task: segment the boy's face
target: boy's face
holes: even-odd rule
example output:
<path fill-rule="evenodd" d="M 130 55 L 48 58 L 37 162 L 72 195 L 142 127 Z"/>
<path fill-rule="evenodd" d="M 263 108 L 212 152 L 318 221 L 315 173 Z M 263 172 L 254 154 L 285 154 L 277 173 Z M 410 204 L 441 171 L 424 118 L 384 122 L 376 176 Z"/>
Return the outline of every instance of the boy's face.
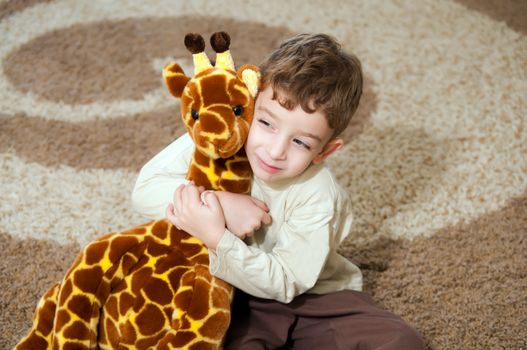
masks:
<path fill-rule="evenodd" d="M 318 110 L 312 114 L 305 112 L 300 105 L 289 111 L 278 102 L 279 98 L 273 100 L 273 89 L 269 86 L 260 92 L 256 100 L 254 116 L 245 148 L 250 163 L 255 176 L 262 181 L 269 183 L 298 176 L 312 163 L 319 163 L 330 154 L 342 147 L 343 143 L 341 139 L 331 139 L 332 133 L 322 112 Z"/>

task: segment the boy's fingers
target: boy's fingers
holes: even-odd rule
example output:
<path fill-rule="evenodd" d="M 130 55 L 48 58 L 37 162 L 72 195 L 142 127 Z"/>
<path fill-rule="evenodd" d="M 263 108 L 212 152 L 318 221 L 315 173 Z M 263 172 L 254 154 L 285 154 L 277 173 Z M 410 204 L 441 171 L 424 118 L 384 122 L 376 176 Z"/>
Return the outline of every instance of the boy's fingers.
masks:
<path fill-rule="evenodd" d="M 269 211 L 269 209 L 266 203 L 258 199 L 251 197 L 252 202 L 256 205 L 263 210 L 267 212 Z"/>
<path fill-rule="evenodd" d="M 181 212 L 182 202 L 182 194 L 184 187 L 184 185 L 180 185 L 176 190 L 174 194 L 173 203 L 173 210 L 177 213 Z"/>
<path fill-rule="evenodd" d="M 174 213 L 174 207 L 172 203 L 169 203 L 169 204 L 166 209 L 166 217 L 169 221 L 175 225 L 175 221 L 176 217 Z"/>
<path fill-rule="evenodd" d="M 186 198 L 188 204 L 192 205 L 196 205 L 200 202 L 199 197 L 199 191 L 198 189 L 194 184 L 187 186 L 185 193 L 186 193 Z"/>
<path fill-rule="evenodd" d="M 263 224 L 267 224 L 265 225 L 271 224 L 272 220 L 271 216 L 267 213 L 264 213 L 262 220 Z"/>
<path fill-rule="evenodd" d="M 215 194 L 214 192 L 210 191 L 211 192 L 206 192 L 205 197 L 206 205 L 210 207 L 211 209 L 215 211 L 218 210 L 222 210 L 222 208 L 218 198 Z"/>

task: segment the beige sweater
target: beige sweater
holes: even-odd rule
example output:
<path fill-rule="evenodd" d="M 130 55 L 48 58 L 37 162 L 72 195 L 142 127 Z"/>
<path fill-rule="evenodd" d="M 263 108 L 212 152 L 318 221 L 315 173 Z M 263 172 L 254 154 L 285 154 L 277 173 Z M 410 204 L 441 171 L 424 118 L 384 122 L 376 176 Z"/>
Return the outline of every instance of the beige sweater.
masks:
<path fill-rule="evenodd" d="M 265 202 L 270 209 L 272 224 L 264 226 L 256 232 L 253 238 L 242 241 L 226 229 L 215 251 L 209 251 L 211 273 L 253 296 L 289 303 L 295 296 L 304 293 L 323 294 L 345 289 L 362 290 L 362 276 L 360 270 L 348 260 L 337 253 L 338 246 L 348 234 L 352 221 L 350 202 L 346 192 L 338 185 L 329 169 L 323 165 L 312 165 L 300 177 L 269 185 L 254 177 L 251 195 Z M 152 219 L 164 218 L 166 208 L 178 185 L 187 182 L 185 178 L 193 149 L 192 141 L 186 133 L 163 150 L 143 167 L 136 182 L 132 197 L 134 208 L 140 213 Z"/>

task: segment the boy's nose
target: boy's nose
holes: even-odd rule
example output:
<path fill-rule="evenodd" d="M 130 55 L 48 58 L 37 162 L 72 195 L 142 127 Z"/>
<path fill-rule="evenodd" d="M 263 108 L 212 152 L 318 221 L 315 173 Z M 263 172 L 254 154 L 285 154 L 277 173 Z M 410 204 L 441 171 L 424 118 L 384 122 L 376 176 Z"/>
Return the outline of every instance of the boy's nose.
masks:
<path fill-rule="evenodd" d="M 274 160 L 284 160 L 286 157 L 286 149 L 287 149 L 285 140 L 281 140 L 275 139 L 269 143 L 268 152 L 270 157 Z"/>

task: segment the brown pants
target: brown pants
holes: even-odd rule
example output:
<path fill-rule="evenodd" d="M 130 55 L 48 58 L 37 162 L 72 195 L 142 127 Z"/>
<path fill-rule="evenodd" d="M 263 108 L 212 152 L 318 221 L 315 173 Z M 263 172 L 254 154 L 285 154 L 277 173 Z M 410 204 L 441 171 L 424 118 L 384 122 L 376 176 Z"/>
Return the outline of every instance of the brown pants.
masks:
<path fill-rule="evenodd" d="M 422 339 L 417 331 L 398 316 L 375 306 L 370 296 L 364 293 L 355 291 L 344 291 L 323 295 L 306 294 L 298 296 L 289 305 L 275 301 L 256 298 L 237 290 L 234 301 L 231 325 L 227 334 L 225 349 L 310 349 L 398 349 L 411 350 L 424 348 Z"/>

